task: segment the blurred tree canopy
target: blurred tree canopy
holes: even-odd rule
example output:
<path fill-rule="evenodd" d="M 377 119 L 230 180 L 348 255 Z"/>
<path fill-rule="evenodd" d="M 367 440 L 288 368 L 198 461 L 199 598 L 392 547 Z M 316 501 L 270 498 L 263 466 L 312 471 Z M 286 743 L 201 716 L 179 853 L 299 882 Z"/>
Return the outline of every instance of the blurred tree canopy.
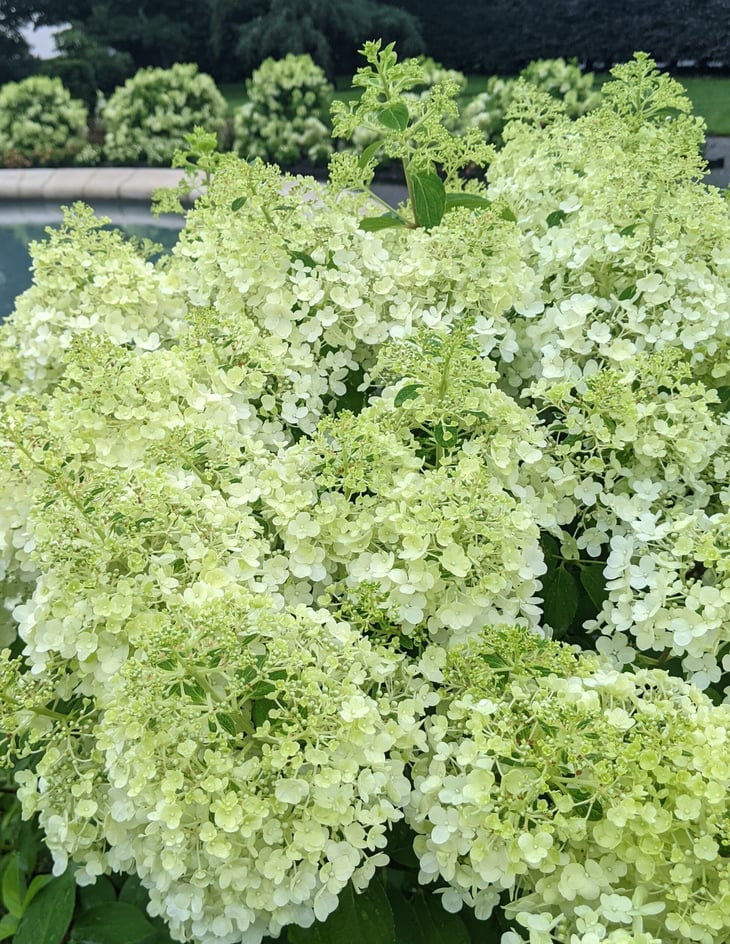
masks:
<path fill-rule="evenodd" d="M 644 50 L 661 62 L 673 64 L 683 59 L 726 62 L 730 72 L 730 0 L 463 0 L 456 6 L 440 0 L 0 0 L 0 79 L 6 80 L 28 69 L 28 49 L 17 27 L 29 19 L 40 25 L 71 23 L 72 29 L 61 58 L 72 62 L 42 68 L 82 79 L 83 63 L 92 60 L 93 81 L 101 85 L 117 82 L 140 66 L 169 66 L 176 62 L 192 61 L 219 81 L 242 81 L 267 57 L 281 58 L 289 52 L 308 54 L 332 76 L 351 74 L 360 63 L 356 52 L 365 40 L 380 37 L 397 43 L 400 56 L 427 53 L 447 66 L 482 74 L 515 74 L 532 59 L 559 56 L 577 58 L 591 66 L 628 60 L 636 49 Z M 119 54 L 113 62 L 107 62 L 110 48 Z"/>
<path fill-rule="evenodd" d="M 30 20 L 34 12 L 35 0 L 1 0 L 0 5 L 0 83 L 17 80 L 25 76 L 31 69 L 33 60 L 30 55 L 28 43 L 20 32 L 20 28 Z"/>
<path fill-rule="evenodd" d="M 558 56 L 578 58 L 588 64 L 626 61 L 638 50 L 646 51 L 659 61 L 673 65 L 684 59 L 697 60 L 700 64 L 719 59 L 730 67 L 730 0 L 564 0 L 462 0 L 455 15 L 454 6 L 439 0 L 396 0 L 399 6 L 419 17 L 429 55 L 449 66 L 473 73 L 494 74 L 515 74 L 531 60 Z"/>
<path fill-rule="evenodd" d="M 72 44 L 77 52 L 83 46 L 87 55 L 111 49 L 130 57 L 135 68 L 146 66 L 169 67 L 176 62 L 193 62 L 220 81 L 239 81 L 253 71 L 268 55 L 279 59 L 289 52 L 308 53 L 331 75 L 351 72 L 357 64 L 357 50 L 363 42 L 376 36 L 396 41 L 402 55 L 416 55 L 425 50 L 415 15 L 380 0 L 194 0 L 1 0 L 0 39 L 7 5 L 19 4 L 11 22 L 20 24 L 32 18 L 38 25 L 72 24 Z M 65 49 L 61 58 L 70 56 Z"/>

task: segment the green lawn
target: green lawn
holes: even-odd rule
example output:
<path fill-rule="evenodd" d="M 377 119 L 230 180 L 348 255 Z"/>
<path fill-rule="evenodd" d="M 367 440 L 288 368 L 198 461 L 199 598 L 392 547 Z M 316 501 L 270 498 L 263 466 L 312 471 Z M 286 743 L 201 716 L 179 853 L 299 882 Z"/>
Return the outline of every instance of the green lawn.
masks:
<path fill-rule="evenodd" d="M 730 135 L 730 78 L 710 77 L 689 77 L 680 79 L 693 103 L 696 113 L 702 116 L 707 123 L 709 135 Z M 223 84 L 220 88 L 228 103 L 229 112 L 246 100 L 245 85 L 241 84 Z M 345 100 L 355 98 L 359 95 L 359 90 L 350 88 L 350 79 L 338 79 L 335 96 Z M 478 76 L 469 76 L 464 102 L 484 89 L 487 78 Z M 608 77 L 604 75 L 597 77 L 598 84 L 602 84 Z"/>

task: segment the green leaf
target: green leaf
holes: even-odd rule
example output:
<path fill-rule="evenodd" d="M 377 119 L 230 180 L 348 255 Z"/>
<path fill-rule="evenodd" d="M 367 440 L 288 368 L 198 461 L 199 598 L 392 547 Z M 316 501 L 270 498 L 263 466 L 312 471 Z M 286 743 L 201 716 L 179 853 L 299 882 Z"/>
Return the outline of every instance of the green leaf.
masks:
<path fill-rule="evenodd" d="M 12 915 L 5 913 L 0 920 L 0 941 L 4 940 L 14 935 L 18 925 L 18 919 Z"/>
<path fill-rule="evenodd" d="M 297 260 L 301 261 L 310 268 L 315 268 L 316 264 L 315 260 L 308 254 L 306 252 L 293 250 L 289 252 L 289 255 L 292 260 Z"/>
<path fill-rule="evenodd" d="M 402 893 L 396 889 L 388 888 L 388 896 L 394 919 L 396 940 L 397 944 L 424 944 L 425 939 L 421 921 L 412 903 L 408 901 Z"/>
<path fill-rule="evenodd" d="M 423 931 L 422 944 L 470 944 L 469 932 L 460 917 L 456 914 L 449 913 L 444 910 L 441 903 L 441 896 L 419 890 L 414 905 L 414 910 L 418 913 Z"/>
<path fill-rule="evenodd" d="M 579 594 L 575 578 L 561 565 L 554 569 L 549 569 L 542 579 L 543 585 L 543 598 L 544 604 L 543 611 L 544 619 L 554 630 L 566 630 L 572 622 L 578 606 Z"/>
<path fill-rule="evenodd" d="M 631 224 L 621 229 L 619 235 L 624 236 L 631 236 L 635 232 L 637 224 Z"/>
<path fill-rule="evenodd" d="M 25 895 L 22 906 L 24 911 L 27 909 L 31 902 L 42 888 L 51 882 L 55 878 L 50 874 L 43 874 L 34 876 Z"/>
<path fill-rule="evenodd" d="M 425 229 L 429 229 L 439 224 L 444 216 L 446 205 L 446 192 L 442 179 L 434 172 L 421 172 L 409 175 L 410 186 L 413 197 L 413 207 L 417 223 Z"/>
<path fill-rule="evenodd" d="M 718 387 L 716 391 L 719 397 L 721 410 L 730 410 L 730 386 L 725 386 L 723 387 Z"/>
<path fill-rule="evenodd" d="M 390 130 L 397 131 L 403 131 L 408 127 L 409 113 L 406 104 L 402 102 L 395 102 L 381 110 L 377 115 L 378 119 L 382 125 Z"/>
<path fill-rule="evenodd" d="M 24 877 L 20 868 L 18 853 L 14 852 L 9 857 L 3 873 L 2 882 L 2 899 L 5 909 L 16 918 L 20 918 L 23 913 L 23 900 L 25 893 L 25 887 Z"/>
<path fill-rule="evenodd" d="M 237 732 L 235 722 L 231 716 L 222 712 L 217 712 L 215 716 L 217 722 L 222 729 L 232 736 L 235 736 Z"/>
<path fill-rule="evenodd" d="M 393 212 L 387 212 L 381 216 L 375 217 L 366 217 L 360 221 L 359 228 L 367 232 L 373 232 L 388 228 L 405 226 L 404 222 L 398 215 Z"/>
<path fill-rule="evenodd" d="M 600 610 L 603 603 L 608 598 L 608 592 L 606 588 L 606 579 L 604 575 L 604 565 L 601 561 L 594 564 L 587 564 L 582 566 L 580 573 L 580 581 L 588 596 L 598 612 Z"/>
<path fill-rule="evenodd" d="M 625 288 L 618 296 L 618 300 L 627 300 L 633 298 L 637 290 L 636 285 L 631 285 Z"/>
<path fill-rule="evenodd" d="M 509 207 L 504 207 L 500 213 L 500 217 L 505 220 L 512 222 L 516 222 L 517 218 L 515 214 Z"/>
<path fill-rule="evenodd" d="M 79 888 L 79 897 L 80 905 L 82 910 L 88 910 L 94 907 L 112 902 L 116 902 L 117 898 L 117 892 L 111 880 L 106 876 L 99 876 L 93 885 L 86 886 Z"/>
<path fill-rule="evenodd" d="M 379 881 L 373 880 L 363 893 L 356 896 L 350 884 L 341 893 L 338 907 L 324 922 L 305 929 L 293 925 L 288 929 L 289 944 L 343 944 L 347 942 L 354 944 L 396 944 L 395 925 L 391 907 L 384 889 Z"/>
<path fill-rule="evenodd" d="M 378 140 L 373 142 L 365 148 L 360 156 L 358 163 L 359 168 L 363 170 L 381 147 L 383 143 L 381 140 Z"/>
<path fill-rule="evenodd" d="M 554 211 L 547 216 L 547 221 L 548 227 L 554 227 L 560 224 L 566 216 L 565 211 L 559 210 Z"/>
<path fill-rule="evenodd" d="M 455 445 L 458 439 L 458 427 L 454 426 L 446 426 L 441 423 L 437 423 L 434 427 L 434 438 L 439 446 L 443 448 L 448 449 Z"/>
<path fill-rule="evenodd" d="M 118 901 L 96 906 L 82 913 L 75 921 L 71 937 L 72 944 L 140 944 L 156 932 L 154 927 L 140 910 L 127 902 Z"/>
<path fill-rule="evenodd" d="M 506 667 L 507 665 L 506 661 L 497 653 L 483 653 L 481 656 L 482 660 L 493 669 L 500 669 Z"/>
<path fill-rule="evenodd" d="M 402 820 L 395 823 L 391 828 L 388 838 L 387 852 L 390 859 L 400 865 L 412 869 L 418 869 L 418 859 L 413 848 L 415 834 Z"/>
<path fill-rule="evenodd" d="M 483 197 L 476 194 L 468 193 L 445 193 L 445 208 L 447 211 L 455 207 L 478 208 L 486 207 L 490 206 L 490 201 Z"/>
<path fill-rule="evenodd" d="M 136 875 L 130 875 L 123 884 L 119 894 L 119 901 L 125 902 L 136 907 L 140 911 L 144 912 L 149 901 L 149 896 L 147 891 L 141 884 L 139 877 Z"/>
<path fill-rule="evenodd" d="M 13 944 L 59 944 L 64 939 L 74 913 L 76 888 L 71 871 L 67 870 L 63 875 L 54 878 L 39 890 L 20 920 Z"/>
<path fill-rule="evenodd" d="M 419 390 L 423 388 L 424 384 L 420 383 L 414 383 L 412 384 L 407 384 L 398 391 L 394 400 L 394 406 L 397 408 L 401 406 L 410 399 L 417 399 Z"/>
<path fill-rule="evenodd" d="M 242 196 L 237 198 L 232 201 L 231 206 L 231 211 L 235 212 L 242 208 L 246 203 L 248 198 L 246 196 Z"/>

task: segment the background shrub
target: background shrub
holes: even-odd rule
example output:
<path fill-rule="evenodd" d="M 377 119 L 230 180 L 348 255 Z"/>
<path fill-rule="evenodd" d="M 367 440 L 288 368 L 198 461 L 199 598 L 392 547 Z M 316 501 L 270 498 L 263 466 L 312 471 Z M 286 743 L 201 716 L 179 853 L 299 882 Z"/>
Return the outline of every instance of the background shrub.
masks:
<path fill-rule="evenodd" d="M 109 160 L 116 163 L 147 163 L 153 165 L 168 165 L 176 149 L 182 146 L 185 133 L 199 126 L 220 136 L 225 126 L 226 103 L 210 75 L 199 73 L 196 65 L 179 63 L 168 69 L 143 69 L 117 89 L 103 108 L 102 117 L 105 126 L 104 153 Z"/>
<path fill-rule="evenodd" d="M 594 90 L 594 73 L 582 73 L 576 61 L 568 62 L 562 58 L 537 60 L 530 63 L 522 70 L 518 79 L 503 78 L 495 75 L 488 79 L 486 90 L 476 96 L 464 110 L 464 120 L 467 127 L 478 127 L 483 131 L 488 141 L 501 145 L 506 113 L 514 100 L 519 80 L 526 81 L 561 101 L 568 117 L 576 118 L 597 106 L 601 100 L 600 92 Z"/>
<path fill-rule="evenodd" d="M 88 143 L 87 110 L 82 101 L 73 98 L 60 79 L 43 76 L 33 76 L 17 83 L 8 83 L 0 89 L 0 165 L 13 167 L 56 166 L 66 163 L 88 163 L 94 161 L 94 152 Z"/>
<path fill-rule="evenodd" d="M 291 54 L 280 60 L 266 59 L 247 82 L 249 101 L 237 110 L 234 117 L 234 149 L 246 158 L 257 157 L 287 165 L 305 159 L 322 164 L 332 149 L 329 126 L 326 118 L 328 104 L 333 90 L 324 72 L 308 54 L 296 56 Z"/>

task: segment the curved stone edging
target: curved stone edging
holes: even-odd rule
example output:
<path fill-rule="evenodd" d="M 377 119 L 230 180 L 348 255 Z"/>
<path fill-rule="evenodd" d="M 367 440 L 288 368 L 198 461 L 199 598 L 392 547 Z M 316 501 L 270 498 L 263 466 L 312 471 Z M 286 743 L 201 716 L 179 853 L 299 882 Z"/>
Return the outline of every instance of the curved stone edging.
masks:
<path fill-rule="evenodd" d="M 154 190 L 160 187 L 174 187 L 184 175 L 182 170 L 165 168 L 80 168 L 67 168 L 0 169 L 0 200 L 38 199 L 51 200 L 132 200 L 149 201 Z"/>

